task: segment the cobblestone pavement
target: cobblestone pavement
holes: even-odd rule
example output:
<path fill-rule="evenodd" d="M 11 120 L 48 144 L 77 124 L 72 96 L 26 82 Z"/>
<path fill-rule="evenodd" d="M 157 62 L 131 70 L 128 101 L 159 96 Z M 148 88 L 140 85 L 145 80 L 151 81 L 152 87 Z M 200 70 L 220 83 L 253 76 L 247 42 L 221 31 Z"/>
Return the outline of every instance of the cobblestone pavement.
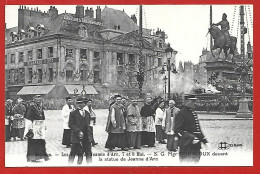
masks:
<path fill-rule="evenodd" d="M 45 111 L 46 119 L 47 130 L 46 135 L 46 143 L 47 153 L 51 155 L 51 160 L 47 162 L 43 162 L 39 164 L 31 164 L 26 162 L 27 141 L 21 141 L 19 140 L 7 142 L 5 144 L 6 160 L 6 166 L 34 166 L 32 165 L 40 166 L 60 164 L 67 165 L 67 155 L 71 149 L 64 147 L 61 143 L 63 131 L 61 115 L 61 111 Z M 252 153 L 253 147 L 253 120 L 203 120 L 208 117 L 213 117 L 210 115 L 206 115 L 200 116 L 199 114 L 199 118 L 204 118 L 200 122 L 202 129 L 206 137 L 210 143 L 210 146 L 204 151 L 219 152 L 224 152 L 217 149 L 222 141 L 232 145 L 234 147 L 230 147 L 224 151 L 229 152 L 235 151 L 243 153 L 250 152 L 250 158 Z M 107 117 L 107 110 L 96 110 L 97 118 L 97 124 L 94 128 L 94 137 L 96 142 L 98 142 L 97 146 L 93 147 L 92 152 L 95 153 L 106 153 L 109 151 L 104 148 L 107 137 L 107 133 L 105 132 L 105 128 Z M 150 148 L 144 147 L 140 150 L 130 150 L 130 152 L 143 152 L 149 155 L 155 152 L 167 152 L 166 146 L 164 144 L 160 144 L 156 143 L 155 146 L 157 147 Z M 122 155 L 120 151 L 116 151 Z M 56 160 L 60 160 L 58 164 Z M 178 158 L 173 159 L 178 161 Z M 206 157 L 204 160 L 207 161 Z M 56 158 L 59 156 L 61 158 Z M 203 157 L 201 160 L 203 161 Z"/>

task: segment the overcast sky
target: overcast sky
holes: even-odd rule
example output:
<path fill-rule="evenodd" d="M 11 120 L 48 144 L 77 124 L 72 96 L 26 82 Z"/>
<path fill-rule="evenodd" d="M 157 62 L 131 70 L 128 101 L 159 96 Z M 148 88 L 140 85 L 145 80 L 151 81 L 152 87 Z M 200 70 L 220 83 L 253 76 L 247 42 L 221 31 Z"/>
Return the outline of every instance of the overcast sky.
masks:
<path fill-rule="evenodd" d="M 180 60 L 185 61 L 191 60 L 194 63 L 198 63 L 202 49 L 207 47 L 209 49 L 210 42 L 209 35 L 206 37 L 209 26 L 209 15 L 210 5 L 144 5 L 143 8 L 144 16 L 143 23 L 143 27 L 153 29 L 156 31 L 157 28 L 164 30 L 168 36 L 167 42 L 171 43 L 172 48 L 178 51 L 176 58 L 177 65 Z M 234 25 L 233 30 L 229 32 L 234 36 L 237 37 L 239 10 L 239 5 L 213 5 L 213 23 L 221 22 L 222 14 L 226 12 L 231 28 L 233 19 L 234 19 Z M 6 18 L 7 28 L 13 27 L 18 25 L 18 5 L 6 5 Z M 249 34 L 245 35 L 245 43 L 247 44 L 250 34 L 250 39 L 252 44 L 253 32 L 253 6 L 246 6 L 247 19 L 245 15 L 245 23 L 246 27 L 248 20 Z M 108 7 L 120 10 L 124 10 L 128 15 L 137 14 L 137 19 L 139 15 L 138 16 L 139 5 L 107 5 Z M 75 5 L 55 5 L 59 12 L 59 14 L 64 12 L 71 13 L 75 13 Z M 28 7 L 33 8 L 38 7 L 42 11 L 48 11 L 49 6 L 43 5 L 34 6 L 29 4 Z M 85 7 L 91 7 L 96 9 L 96 5 L 85 5 Z M 238 35 L 238 47 L 240 50 L 240 35 Z M 106 6 L 101 5 L 101 10 Z M 236 13 L 234 13 L 234 9 L 236 9 Z"/>

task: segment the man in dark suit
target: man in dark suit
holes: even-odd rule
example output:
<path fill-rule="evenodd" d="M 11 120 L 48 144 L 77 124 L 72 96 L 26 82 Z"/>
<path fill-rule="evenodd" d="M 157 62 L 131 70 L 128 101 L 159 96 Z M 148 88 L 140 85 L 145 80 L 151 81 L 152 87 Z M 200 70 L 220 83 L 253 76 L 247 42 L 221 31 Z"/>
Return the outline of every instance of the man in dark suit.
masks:
<path fill-rule="evenodd" d="M 84 106 L 85 106 L 83 98 L 78 98 L 76 101 L 77 109 L 73 111 L 70 113 L 69 122 L 69 126 L 71 130 L 71 141 L 72 145 L 71 147 L 71 151 L 69 155 L 69 164 L 73 164 L 76 155 L 78 155 L 78 160 L 77 164 L 79 165 L 82 164 L 84 152 L 85 154 L 87 163 L 91 163 L 92 161 L 92 155 L 91 146 L 92 138 L 90 128 L 89 126 L 91 118 L 89 112 L 83 110 Z"/>
<path fill-rule="evenodd" d="M 180 146 L 179 156 L 180 162 L 199 162 L 201 154 L 200 152 L 201 146 L 201 142 L 205 144 L 207 143 L 207 141 L 204 136 L 201 130 L 200 124 L 199 124 L 197 115 L 193 110 L 195 107 L 196 98 L 192 95 L 190 95 L 185 97 L 186 99 L 184 107 L 179 111 L 175 118 L 175 122 L 174 131 L 179 137 L 179 148 Z"/>

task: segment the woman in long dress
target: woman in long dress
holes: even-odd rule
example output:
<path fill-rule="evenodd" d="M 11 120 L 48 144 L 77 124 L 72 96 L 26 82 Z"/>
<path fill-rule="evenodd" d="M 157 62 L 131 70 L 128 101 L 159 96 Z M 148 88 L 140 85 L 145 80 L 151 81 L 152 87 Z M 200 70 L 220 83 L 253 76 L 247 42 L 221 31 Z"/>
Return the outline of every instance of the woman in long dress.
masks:
<path fill-rule="evenodd" d="M 28 110 L 26 118 L 32 122 L 32 125 L 30 130 L 32 130 L 34 135 L 33 136 L 32 138 L 28 138 L 27 158 L 27 162 L 35 162 L 40 159 L 44 159 L 45 161 L 49 160 L 48 154 L 46 152 L 45 132 L 45 126 L 44 121 L 45 123 L 45 117 L 44 112 L 42 106 L 42 100 L 40 96 L 38 94 L 34 99 L 34 104 L 31 104 Z"/>

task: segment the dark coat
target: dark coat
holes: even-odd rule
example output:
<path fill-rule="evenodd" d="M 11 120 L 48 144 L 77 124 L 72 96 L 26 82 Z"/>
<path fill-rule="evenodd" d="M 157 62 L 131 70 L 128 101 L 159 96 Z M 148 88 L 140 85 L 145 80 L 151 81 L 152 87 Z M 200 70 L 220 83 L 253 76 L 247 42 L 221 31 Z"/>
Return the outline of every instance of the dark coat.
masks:
<path fill-rule="evenodd" d="M 185 106 L 179 111 L 175 118 L 175 122 L 174 129 L 175 133 L 179 136 L 179 142 L 180 150 L 186 151 L 187 150 L 200 150 L 201 146 L 200 142 L 207 143 L 207 141 L 204 136 L 201 130 L 198 120 L 197 115 L 194 113 L 193 113 L 191 109 Z M 192 143 L 195 138 L 196 137 L 201 141 L 195 145 L 192 144 Z"/>
<path fill-rule="evenodd" d="M 26 117 L 27 119 L 32 121 L 37 120 L 45 120 L 45 117 L 43 109 L 38 107 L 37 106 L 36 104 L 32 104 L 28 109 L 27 114 L 26 112 Z"/>
<path fill-rule="evenodd" d="M 124 132 L 126 128 L 126 124 L 124 116 L 124 109 L 125 109 L 123 105 L 121 104 L 114 103 L 110 108 L 110 109 L 107 121 L 106 127 L 106 131 L 109 133 L 124 133 Z M 112 114 L 111 116 L 112 112 L 112 109 L 115 109 L 115 118 L 114 118 L 116 122 L 116 127 L 113 127 L 112 120 Z"/>
<path fill-rule="evenodd" d="M 83 117 L 80 113 L 78 107 L 77 109 L 71 112 L 69 118 L 69 127 L 71 130 L 71 143 L 80 143 L 81 140 L 80 139 L 79 135 L 80 131 L 83 132 L 83 140 L 88 142 L 92 142 L 92 138 L 89 124 L 91 119 L 89 112 L 88 112 L 84 110 L 83 112 L 85 112 L 85 117 Z"/>

